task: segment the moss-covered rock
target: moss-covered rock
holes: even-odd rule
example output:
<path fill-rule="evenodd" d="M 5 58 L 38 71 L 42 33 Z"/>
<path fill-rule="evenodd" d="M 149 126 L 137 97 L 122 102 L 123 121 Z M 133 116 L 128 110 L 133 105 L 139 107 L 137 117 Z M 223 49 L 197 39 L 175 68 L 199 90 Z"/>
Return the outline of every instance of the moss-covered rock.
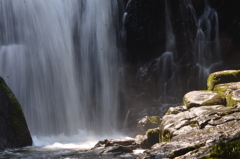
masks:
<path fill-rule="evenodd" d="M 230 107 L 240 106 L 240 90 L 235 90 L 237 91 L 234 91 L 231 93 L 227 95 L 227 106 Z"/>
<path fill-rule="evenodd" d="M 236 90 L 240 90 L 240 82 L 233 82 L 229 83 L 219 84 L 214 87 L 214 91 L 220 92 L 224 94 L 225 95 L 227 95 L 231 93 Z"/>
<path fill-rule="evenodd" d="M 236 159 L 240 158 L 240 141 L 235 141 L 231 142 L 222 142 L 218 143 L 215 145 L 211 147 L 210 151 L 210 155 L 206 157 L 202 158 L 203 159 L 212 159 L 216 158 L 216 159 L 220 158 L 227 159 Z"/>
<path fill-rule="evenodd" d="M 208 91 L 193 91 L 186 94 L 185 95 L 183 99 L 184 106 L 185 105 L 186 105 L 188 109 L 194 107 L 202 106 L 217 105 L 224 105 L 226 104 L 225 97 L 224 95 L 218 92 Z"/>
<path fill-rule="evenodd" d="M 28 146 L 32 145 L 32 140 L 24 115 L 22 111 L 22 109 L 16 98 L 3 79 L 3 78 L 0 77 L 0 127 L 0 149 L 9 148 L 16 148 L 21 147 Z"/>
<path fill-rule="evenodd" d="M 157 127 L 156 129 L 149 129 L 146 133 L 148 141 L 151 145 L 154 145 L 155 143 L 159 143 L 159 139 L 160 131 Z"/>
<path fill-rule="evenodd" d="M 240 80 L 240 70 L 227 70 L 225 71 L 221 71 L 210 74 L 209 78 L 208 76 L 207 84 L 208 90 L 213 90 L 215 86 L 215 85 L 220 84 L 234 82 L 239 82 Z"/>
<path fill-rule="evenodd" d="M 159 126 L 161 122 L 161 118 L 158 116 L 145 116 L 145 117 L 141 119 L 138 123 L 136 130 L 136 134 L 135 132 L 136 135 L 142 134 L 140 135 L 145 135 L 146 131 L 149 129 L 151 129 L 159 127 Z"/>
<path fill-rule="evenodd" d="M 161 142 L 166 142 L 170 141 L 172 137 L 171 133 L 168 129 L 164 129 L 166 130 L 160 131 L 159 140 Z"/>

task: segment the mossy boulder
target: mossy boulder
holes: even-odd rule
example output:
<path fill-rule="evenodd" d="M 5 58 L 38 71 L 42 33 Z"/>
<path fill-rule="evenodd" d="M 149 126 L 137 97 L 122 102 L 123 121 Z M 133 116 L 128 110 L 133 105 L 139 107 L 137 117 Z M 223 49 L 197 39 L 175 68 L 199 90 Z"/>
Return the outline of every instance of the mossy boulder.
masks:
<path fill-rule="evenodd" d="M 159 128 L 154 128 L 156 129 L 149 129 L 146 133 L 147 139 L 150 144 L 153 145 L 157 143 L 159 143 L 159 138 L 160 132 Z"/>
<path fill-rule="evenodd" d="M 228 83 L 233 82 L 239 82 L 240 80 L 240 70 L 228 70 L 224 71 L 221 71 L 210 74 L 208 78 L 207 83 L 208 90 L 214 90 L 214 87 L 218 84 Z"/>
<path fill-rule="evenodd" d="M 233 92 L 233 91 L 240 90 L 240 82 L 233 82 L 229 83 L 219 84 L 214 87 L 214 91 L 220 92 L 224 94 L 225 95 L 227 95 Z"/>
<path fill-rule="evenodd" d="M 185 95 L 183 99 L 184 106 L 185 104 L 189 110 L 190 108 L 194 107 L 202 106 L 217 105 L 225 105 L 226 103 L 225 96 L 222 94 L 218 92 L 208 91 L 193 91 L 186 94 Z"/>
<path fill-rule="evenodd" d="M 6 84 L 3 78 L 0 77 L 0 129 L 0 149 L 11 148 L 16 148 L 33 145 L 32 144 L 32 139 L 21 107 L 13 93 Z"/>
<path fill-rule="evenodd" d="M 146 131 L 149 129 L 151 129 L 159 127 L 159 126 L 161 122 L 161 118 L 158 116 L 145 116 L 145 117 L 141 119 L 138 123 L 135 134 L 138 135 L 145 135 Z"/>

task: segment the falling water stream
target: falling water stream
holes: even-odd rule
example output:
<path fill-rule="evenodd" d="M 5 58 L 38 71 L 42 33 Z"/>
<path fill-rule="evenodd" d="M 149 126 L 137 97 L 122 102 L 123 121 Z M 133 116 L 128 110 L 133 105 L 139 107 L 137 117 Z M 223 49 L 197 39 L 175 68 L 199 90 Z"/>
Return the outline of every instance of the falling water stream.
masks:
<path fill-rule="evenodd" d="M 74 143 L 78 145 L 84 144 L 87 141 L 96 141 L 104 135 L 110 135 L 116 132 L 117 128 L 118 112 L 118 90 L 120 78 L 118 71 L 121 61 L 117 51 L 117 37 L 116 32 L 117 18 L 117 1 L 106 0 L 18 0 L 0 0 L 0 74 L 6 81 L 9 86 L 15 94 L 22 106 L 23 110 L 28 126 L 33 137 L 35 146 L 42 146 L 51 145 L 57 142 L 63 144 Z"/>

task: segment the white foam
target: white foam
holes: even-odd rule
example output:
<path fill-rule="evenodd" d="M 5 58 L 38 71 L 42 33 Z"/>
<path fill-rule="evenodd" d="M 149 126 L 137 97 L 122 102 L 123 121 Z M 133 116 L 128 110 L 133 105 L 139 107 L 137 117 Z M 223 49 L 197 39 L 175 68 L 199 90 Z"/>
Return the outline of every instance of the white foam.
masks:
<path fill-rule="evenodd" d="M 122 134 L 116 133 L 112 135 L 103 135 L 101 136 L 95 135 L 92 133 L 88 131 L 83 130 L 79 130 L 77 134 L 69 136 L 65 135 L 66 134 L 61 134 L 57 136 L 33 136 L 33 146 L 40 147 L 43 149 L 47 149 L 51 150 L 58 149 L 89 149 L 93 147 L 99 140 L 110 139 L 117 138 L 121 138 L 130 139 L 130 137 L 123 136 Z"/>

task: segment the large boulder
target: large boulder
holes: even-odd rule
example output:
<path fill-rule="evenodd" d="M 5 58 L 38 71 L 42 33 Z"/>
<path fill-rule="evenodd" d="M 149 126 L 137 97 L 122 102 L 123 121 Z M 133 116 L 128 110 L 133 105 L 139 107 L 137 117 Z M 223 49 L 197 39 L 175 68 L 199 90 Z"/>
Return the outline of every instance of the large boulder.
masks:
<path fill-rule="evenodd" d="M 206 91 L 194 91 L 187 93 L 184 97 L 183 102 L 187 107 L 188 108 L 206 105 L 225 105 L 225 96 L 222 94 L 218 92 Z"/>
<path fill-rule="evenodd" d="M 27 146 L 31 146 L 32 144 L 32 139 L 21 107 L 16 98 L 12 92 L 6 84 L 3 78 L 0 77 L 0 149 L 11 148 L 17 148 Z"/>
<path fill-rule="evenodd" d="M 224 70 L 226 71 L 221 71 L 212 73 L 208 78 L 207 83 L 208 90 L 213 90 L 216 85 L 219 84 L 234 82 L 240 82 L 240 70 Z"/>

